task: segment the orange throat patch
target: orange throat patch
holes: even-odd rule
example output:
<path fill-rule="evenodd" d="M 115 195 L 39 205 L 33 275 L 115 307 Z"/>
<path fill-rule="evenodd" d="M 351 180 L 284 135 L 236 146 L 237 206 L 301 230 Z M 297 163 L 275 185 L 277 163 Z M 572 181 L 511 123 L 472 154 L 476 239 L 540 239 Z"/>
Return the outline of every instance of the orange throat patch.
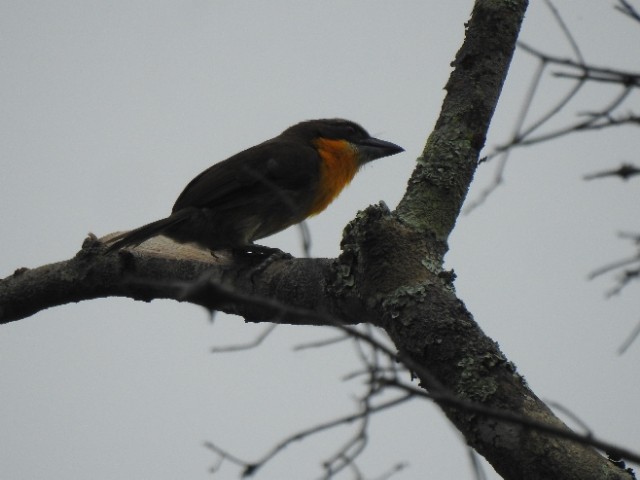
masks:
<path fill-rule="evenodd" d="M 344 140 L 338 140 L 319 138 L 313 142 L 322 160 L 320 171 L 320 179 L 317 192 L 316 197 L 312 206 L 310 216 L 315 215 L 324 210 L 351 181 L 357 172 L 360 166 L 357 151 L 353 145 Z"/>

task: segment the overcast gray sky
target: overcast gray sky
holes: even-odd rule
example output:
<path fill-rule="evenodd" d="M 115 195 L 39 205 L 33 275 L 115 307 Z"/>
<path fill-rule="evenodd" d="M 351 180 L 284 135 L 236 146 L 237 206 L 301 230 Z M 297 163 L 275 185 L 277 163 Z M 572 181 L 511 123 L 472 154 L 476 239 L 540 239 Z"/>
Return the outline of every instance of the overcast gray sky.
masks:
<path fill-rule="evenodd" d="M 166 215 L 185 184 L 208 165 L 272 136 L 299 120 L 338 116 L 358 121 L 373 134 L 403 146 L 407 152 L 371 164 L 326 212 L 310 221 L 313 257 L 337 256 L 342 227 L 361 209 L 382 199 L 394 208 L 438 113 L 452 58 L 461 44 L 472 1 L 306 1 L 228 2 L 197 0 L 60 1 L 0 0 L 0 163 L 0 217 L 3 223 L 0 275 L 72 257 L 89 231 L 98 235 L 131 228 Z M 241 319 L 218 315 L 212 327 L 203 309 L 162 300 L 147 304 L 124 299 L 106 299 L 52 309 L 3 327 L 0 338 L 0 479 L 206 479 L 216 458 L 201 445 L 208 440 L 253 461 L 287 434 L 352 410 L 361 385 L 341 379 L 358 365 L 352 349 L 345 345 L 293 353 L 293 345 L 335 335 L 329 329 L 280 327 L 264 346 L 249 353 L 211 355 L 209 347 L 249 340 L 265 326 L 244 325 Z M 638 131 L 623 129 L 580 136 L 512 154 L 504 183 L 482 208 L 458 221 L 446 263 L 458 273 L 457 291 L 484 330 L 499 343 L 539 396 L 569 408 L 603 438 L 638 449 L 640 383 L 636 380 L 640 343 L 620 358 L 616 350 L 640 318 L 635 285 L 614 300 L 604 300 L 612 278 L 586 281 L 590 270 L 633 253 L 630 246 L 614 237 L 619 230 L 637 230 L 637 181 L 584 182 L 581 175 L 637 159 Z M 418 402 L 373 419 L 369 446 L 359 465 L 372 478 L 403 460 L 410 465 L 393 478 L 472 478 L 464 443 L 435 406 Z M 556 1 L 588 60 L 637 70 L 638 26 L 613 11 L 612 0 Z M 344 428 L 291 447 L 263 470 L 261 479 L 318 478 L 322 462 L 350 435 Z M 521 52 L 516 57 L 488 139 L 489 147 L 508 138 L 535 65 Z M 521 38 L 540 48 L 570 56 L 570 48 L 542 2 L 531 2 Z M 300 255 L 298 232 L 293 228 L 264 242 Z M 571 112 L 598 108 L 607 100 L 600 89 L 588 89 Z M 469 198 L 474 199 L 491 178 L 494 165 L 481 166 Z M 540 99 L 549 102 L 562 93 L 559 81 L 544 81 Z M 238 470 L 227 464 L 215 478 L 235 478 Z"/>

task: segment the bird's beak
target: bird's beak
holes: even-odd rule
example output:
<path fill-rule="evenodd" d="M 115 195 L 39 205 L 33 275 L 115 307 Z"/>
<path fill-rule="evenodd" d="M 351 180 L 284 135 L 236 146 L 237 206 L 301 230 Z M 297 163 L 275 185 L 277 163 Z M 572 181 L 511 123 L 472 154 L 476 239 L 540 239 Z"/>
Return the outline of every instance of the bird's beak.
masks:
<path fill-rule="evenodd" d="M 393 155 L 405 151 L 402 147 L 387 141 L 372 137 L 356 142 L 362 163 L 365 163 L 380 158 Z"/>

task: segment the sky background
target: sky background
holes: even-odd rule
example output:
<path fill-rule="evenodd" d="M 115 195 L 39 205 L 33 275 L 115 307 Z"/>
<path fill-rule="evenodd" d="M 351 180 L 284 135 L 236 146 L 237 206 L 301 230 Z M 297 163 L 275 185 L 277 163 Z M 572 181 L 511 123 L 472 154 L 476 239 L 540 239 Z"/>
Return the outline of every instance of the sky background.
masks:
<path fill-rule="evenodd" d="M 279 1 L 259 2 L 181 1 L 62 1 L 0 0 L 0 216 L 3 224 L 0 275 L 73 257 L 89 231 L 99 235 L 129 229 L 167 215 L 186 182 L 209 165 L 277 134 L 293 123 L 311 118 L 342 117 L 359 122 L 373 134 L 403 146 L 407 152 L 370 164 L 326 212 L 310 221 L 313 257 L 338 256 L 342 228 L 360 210 L 383 199 L 393 209 L 401 197 L 411 171 L 438 114 L 452 60 L 462 41 L 472 1 Z M 202 445 L 209 440 L 242 458 L 253 461 L 288 434 L 352 411 L 363 385 L 342 378 L 359 364 L 349 344 L 295 353 L 293 346 L 336 335 L 328 328 L 278 327 L 261 348 L 245 353 L 211 354 L 210 347 L 250 341 L 265 325 L 245 325 L 240 318 L 217 315 L 212 326 L 204 309 L 168 301 L 141 302 L 111 298 L 54 308 L 0 328 L 0 479 L 207 479 L 217 458 Z M 504 183 L 481 208 L 460 218 L 452 237 L 446 265 L 457 272 L 456 291 L 488 335 L 495 339 L 539 397 L 570 409 L 601 438 L 638 450 L 640 384 L 637 380 L 640 342 L 619 357 L 617 349 L 640 319 L 636 285 L 607 301 L 612 276 L 586 281 L 591 270 L 634 253 L 630 244 L 616 238 L 617 231 L 637 231 L 637 180 L 584 182 L 582 175 L 638 159 L 638 129 L 622 128 L 583 135 L 512 153 Z M 434 405 L 417 401 L 373 418 L 369 444 L 359 463 L 367 478 L 375 478 L 401 461 L 409 466 L 392 478 L 473 478 L 464 442 Z M 556 1 L 557 6 L 589 62 L 636 70 L 640 27 L 613 10 L 613 0 Z M 322 464 L 351 434 L 342 428 L 292 446 L 260 471 L 259 479 L 318 478 Z M 509 138 L 535 65 L 530 56 L 517 52 L 487 142 L 488 150 Z M 532 2 L 520 38 L 540 49 L 570 57 L 571 51 L 544 2 Z M 589 87 L 558 122 L 607 104 L 607 90 Z M 567 81 L 545 79 L 532 114 L 541 113 L 569 87 Z M 263 242 L 300 256 L 298 230 L 290 229 Z M 468 198 L 474 200 L 493 178 L 494 163 L 480 167 Z M 238 478 L 238 469 L 227 463 L 214 478 Z M 487 465 L 488 477 L 499 478 Z"/>

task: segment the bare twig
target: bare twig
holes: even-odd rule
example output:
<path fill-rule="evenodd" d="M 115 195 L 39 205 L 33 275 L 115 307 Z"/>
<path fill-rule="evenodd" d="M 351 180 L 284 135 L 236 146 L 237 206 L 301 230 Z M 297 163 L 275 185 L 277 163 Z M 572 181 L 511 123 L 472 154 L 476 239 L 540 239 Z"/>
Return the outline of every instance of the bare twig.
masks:
<path fill-rule="evenodd" d="M 215 285 L 216 296 L 223 297 L 228 294 L 236 301 L 246 300 L 255 305 L 262 304 L 264 308 L 274 309 L 276 304 L 282 315 L 290 316 L 301 315 L 306 318 L 310 316 L 319 316 L 323 324 L 332 325 L 354 338 L 365 342 L 393 361 L 399 360 L 410 370 L 418 373 L 423 382 L 428 386 L 429 392 L 399 381 L 397 376 L 383 377 L 373 370 L 370 379 L 370 390 L 365 399 L 369 398 L 385 386 L 397 387 L 407 394 L 371 407 L 366 402 L 362 411 L 304 430 L 288 437 L 256 462 L 246 464 L 245 475 L 249 475 L 293 442 L 336 426 L 350 423 L 371 414 L 405 402 L 416 396 L 432 400 L 442 406 L 452 407 L 498 420 L 504 421 L 598 448 L 630 461 L 640 463 L 640 454 L 597 438 L 591 434 L 578 434 L 563 426 L 549 424 L 513 412 L 487 407 L 477 402 L 461 398 L 450 392 L 427 370 L 405 355 L 398 354 L 371 336 L 361 332 L 355 328 L 343 325 L 324 315 L 298 308 L 288 307 L 268 298 L 255 297 L 228 291 L 223 286 Z M 194 290 L 198 291 L 198 296 L 202 295 L 203 285 L 194 285 Z M 219 297 L 216 301 L 224 300 Z"/>
<path fill-rule="evenodd" d="M 545 401 L 549 406 L 561 412 L 582 428 L 587 436 L 592 436 L 593 433 L 589 426 L 581 419 L 571 410 L 558 402 L 552 401 Z"/>
<path fill-rule="evenodd" d="M 503 176 L 511 150 L 506 148 L 502 150 L 496 149 L 496 153 L 488 156 L 486 160 L 492 159 L 492 156 L 499 155 L 500 159 L 494 174 L 492 182 L 480 192 L 478 198 L 468 204 L 465 208 L 463 213 L 467 214 L 485 202 L 488 197 L 502 184 L 504 178 Z M 542 77 L 545 68 L 546 62 L 541 61 L 536 72 L 533 77 L 518 116 L 516 122 L 509 144 L 516 144 L 521 136 L 521 130 Z"/>
<path fill-rule="evenodd" d="M 637 254 L 632 257 L 616 261 L 609 264 L 601 267 L 593 271 L 588 275 L 588 279 L 592 280 L 598 277 L 611 271 L 619 269 L 623 267 L 640 261 L 640 258 Z"/>
<path fill-rule="evenodd" d="M 638 322 L 635 327 L 624 342 L 622 344 L 618 350 L 619 355 L 624 354 L 628 348 L 629 348 L 640 335 L 640 322 Z"/>
<path fill-rule="evenodd" d="M 403 470 L 408 467 L 408 463 L 404 462 L 402 462 L 395 465 L 387 472 L 386 472 L 379 476 L 371 480 L 387 480 L 397 473 L 401 472 Z"/>
<path fill-rule="evenodd" d="M 587 119 L 582 121 L 576 122 L 549 132 L 535 136 L 530 136 L 526 138 L 522 138 L 516 143 L 499 147 L 502 150 L 511 148 L 528 146 L 556 139 L 571 133 L 582 132 L 596 130 L 628 124 L 635 124 L 639 123 L 639 118 L 634 115 L 627 115 L 616 118 L 613 115 L 614 110 L 623 103 L 632 91 L 631 87 L 625 86 L 619 94 L 606 106 L 601 111 L 584 113 Z"/>
<path fill-rule="evenodd" d="M 640 12 L 636 9 L 626 0 L 619 0 L 619 5 L 616 5 L 614 8 L 630 18 L 636 21 L 640 22 Z"/>
<path fill-rule="evenodd" d="M 412 386 L 398 383 L 392 385 L 406 391 L 412 391 L 418 396 L 431 399 L 442 404 L 449 404 L 451 401 L 451 405 L 469 412 L 485 415 L 491 418 L 497 419 L 512 423 L 533 429 L 537 431 L 548 433 L 552 435 L 595 447 L 604 451 L 611 452 L 620 457 L 636 463 L 640 463 L 640 453 L 633 452 L 624 447 L 614 445 L 599 439 L 592 435 L 584 435 L 578 434 L 568 429 L 562 428 L 535 420 L 531 418 L 522 416 L 509 411 L 492 409 L 478 403 L 458 398 L 449 398 L 448 396 L 440 394 L 431 394 L 418 389 Z"/>
<path fill-rule="evenodd" d="M 473 448 L 467 446 L 467 450 L 474 475 L 476 480 L 487 480 L 487 476 L 483 469 L 478 455 Z"/>
<path fill-rule="evenodd" d="M 630 113 L 616 116 L 616 112 L 628 98 L 631 91 L 640 86 L 640 73 L 591 65 L 587 64 L 577 43 L 559 12 L 550 1 L 546 0 L 547 6 L 550 10 L 557 24 L 562 31 L 573 52 L 575 59 L 561 57 L 545 53 L 523 42 L 518 42 L 518 47 L 523 51 L 536 57 L 539 63 L 523 100 L 523 104 L 515 123 L 515 128 L 508 142 L 498 146 L 484 158 L 490 160 L 497 157 L 499 162 L 495 168 L 494 177 L 476 199 L 465 208 L 465 214 L 482 204 L 504 181 L 504 174 L 510 153 L 514 148 L 528 146 L 556 139 L 573 133 L 596 130 L 623 125 L 640 125 L 640 116 Z M 604 82 L 621 86 L 622 90 L 605 106 L 581 116 L 586 118 L 547 132 L 535 134 L 544 126 L 548 125 L 550 120 L 567 107 L 588 82 Z M 554 77 L 574 80 L 576 82 L 566 94 L 538 119 L 525 127 L 525 120 L 543 76 L 551 65 L 562 67 L 570 71 L 552 72 Z M 628 2 L 621 0 L 620 5 L 615 8 L 634 18 L 638 13 Z"/>
<path fill-rule="evenodd" d="M 366 405 L 361 411 L 332 420 L 298 432 L 289 436 L 280 442 L 268 452 L 259 459 L 253 462 L 243 461 L 210 442 L 205 443 L 207 447 L 214 451 L 220 456 L 242 467 L 243 467 L 243 476 L 251 476 L 274 457 L 291 444 L 310 436 L 336 427 L 349 424 L 367 417 L 374 413 L 382 411 L 406 402 L 414 397 L 410 392 L 388 401 L 375 405 Z"/>
<path fill-rule="evenodd" d="M 548 8 L 549 8 L 569 43 L 580 63 L 584 65 L 584 59 L 578 45 L 559 12 L 550 0 L 544 0 Z"/>
<path fill-rule="evenodd" d="M 627 180 L 633 176 L 640 174 L 640 168 L 639 168 L 631 164 L 626 163 L 621 165 L 618 169 L 612 170 L 607 170 L 590 174 L 585 175 L 583 178 L 586 180 L 591 180 L 595 179 L 608 177 L 615 176 L 622 178 L 623 180 Z"/>
<path fill-rule="evenodd" d="M 275 329 L 279 325 L 274 323 L 275 324 L 268 325 L 259 335 L 254 338 L 254 340 L 243 344 L 237 344 L 218 347 L 212 347 L 211 350 L 212 353 L 224 353 L 242 351 L 251 349 L 256 347 L 260 345 Z"/>
<path fill-rule="evenodd" d="M 625 84 L 627 80 L 635 84 L 640 77 L 640 72 L 634 71 L 628 71 L 606 67 L 602 67 L 588 64 L 583 60 L 578 61 L 549 54 L 547 54 L 524 42 L 518 41 L 518 48 L 549 64 L 567 67 L 575 71 L 582 71 L 591 74 L 597 74 L 603 77 L 615 78 L 619 79 L 621 83 Z"/>
<path fill-rule="evenodd" d="M 619 260 L 599 268 L 591 272 L 588 277 L 590 280 L 615 270 L 619 270 L 627 266 L 640 262 L 640 249 L 634 256 Z M 636 268 L 623 270 L 618 276 L 618 284 L 607 293 L 607 297 L 611 297 L 620 293 L 631 281 L 640 277 L 640 267 Z M 630 239 L 638 248 L 640 245 L 640 237 L 637 233 L 621 232 L 617 235 L 621 238 Z"/>
<path fill-rule="evenodd" d="M 293 347 L 293 351 L 299 351 L 307 349 L 319 348 L 331 345 L 345 341 L 351 338 L 347 335 L 341 335 L 339 336 L 313 342 L 304 343 Z"/>
<path fill-rule="evenodd" d="M 204 446 L 214 452 L 218 455 L 218 461 L 214 466 L 210 468 L 210 472 L 214 473 L 219 470 L 225 459 L 241 467 L 244 467 L 248 464 L 245 461 L 233 455 L 210 442 L 205 442 Z"/>
<path fill-rule="evenodd" d="M 367 431 L 370 418 L 370 414 L 366 414 L 360 419 L 360 424 L 354 435 L 350 438 L 329 458 L 323 462 L 323 467 L 325 471 L 322 479 L 327 480 L 331 478 L 342 470 L 348 467 L 354 469 L 359 472 L 355 463 L 356 458 L 364 451 L 368 442 L 368 438 Z M 368 399 L 364 400 L 365 407 L 364 410 L 368 410 Z"/>
<path fill-rule="evenodd" d="M 618 277 L 618 284 L 613 288 L 607 292 L 607 297 L 609 298 L 619 294 L 630 282 L 636 279 L 640 278 L 640 268 L 629 270 L 624 270 Z"/>
<path fill-rule="evenodd" d="M 534 98 L 548 64 L 552 61 L 552 57 L 538 54 L 539 64 L 533 75 L 509 141 L 506 145 L 497 147 L 494 152 L 487 156 L 485 160 L 489 160 L 496 156 L 501 157 L 495 172 L 494 177 L 490 184 L 480 193 L 478 197 L 465 208 L 464 213 L 469 213 L 483 203 L 503 182 L 503 176 L 510 152 L 514 146 L 521 144 L 523 140 L 558 113 L 577 93 L 583 85 L 584 81 L 579 81 L 570 92 L 538 120 L 525 129 L 523 127 Z M 553 4 L 548 0 L 546 3 L 571 46 L 580 62 L 584 62 L 579 48 L 572 35 Z M 527 46 L 519 41 L 518 46 L 526 51 Z"/>

